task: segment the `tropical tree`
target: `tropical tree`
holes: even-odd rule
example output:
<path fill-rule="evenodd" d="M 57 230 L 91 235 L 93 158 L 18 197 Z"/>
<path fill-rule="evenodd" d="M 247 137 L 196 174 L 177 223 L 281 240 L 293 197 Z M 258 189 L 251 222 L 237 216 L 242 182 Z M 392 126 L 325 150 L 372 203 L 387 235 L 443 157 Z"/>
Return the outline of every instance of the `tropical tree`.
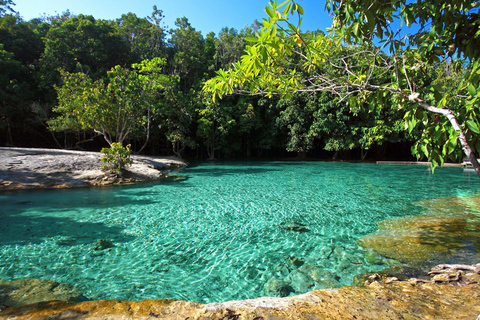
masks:
<path fill-rule="evenodd" d="M 131 56 L 130 60 L 132 63 L 136 63 L 140 61 L 157 57 L 166 57 L 166 52 L 165 31 L 161 26 L 162 12 L 155 8 L 155 10 L 153 15 L 157 17 L 157 20 L 137 17 L 134 13 L 123 14 L 120 18 L 116 20 L 118 32 L 130 48 Z"/>
<path fill-rule="evenodd" d="M 83 73 L 70 73 L 62 71 L 63 86 L 55 86 L 58 96 L 58 104 L 53 110 L 61 115 L 50 122 L 52 130 L 79 129 L 90 129 L 103 136 L 107 143 L 112 146 L 113 142 L 122 142 L 139 126 L 143 125 L 143 113 L 149 103 L 143 97 L 142 92 L 144 88 L 136 73 L 122 67 L 117 66 L 107 73 L 108 82 L 106 83 L 103 79 L 93 80 Z"/>
<path fill-rule="evenodd" d="M 11 0 L 0 0 L 0 17 L 4 15 L 8 12 L 15 12 L 12 7 L 13 6 L 16 4 Z"/>
<path fill-rule="evenodd" d="M 96 79 L 100 78 L 109 70 L 116 65 L 127 66 L 129 61 L 129 49 L 126 41 L 116 31 L 114 23 L 106 20 L 96 19 L 91 16 L 79 15 L 70 17 L 66 20 L 52 21 L 52 25 L 49 29 L 45 37 L 45 49 L 41 59 L 42 71 L 42 86 L 49 88 L 58 83 L 58 69 L 62 69 L 68 72 L 83 72 Z"/>
<path fill-rule="evenodd" d="M 41 37 L 36 34 L 32 25 L 21 20 L 18 16 L 7 14 L 0 17 L 0 122 L 0 135 L 3 141 L 8 145 L 15 145 L 22 142 L 27 135 L 31 135 L 35 132 L 37 137 L 42 135 L 37 131 L 38 127 L 34 113 L 31 107 L 32 104 L 40 100 L 37 96 L 37 86 L 36 75 L 39 58 L 43 49 Z"/>
<path fill-rule="evenodd" d="M 480 168 L 475 155 L 477 136 L 480 132 L 478 109 L 480 69 L 478 46 L 480 40 L 479 3 L 464 0 L 453 4 L 449 1 L 419 1 L 411 3 L 404 1 L 376 1 L 330 0 L 326 5 L 334 14 L 332 34 L 328 36 L 322 33 L 302 33 L 300 27 L 303 8 L 294 1 L 286 1 L 280 5 L 272 1 L 266 10 L 268 16 L 256 36 L 247 38 L 251 43 L 240 61 L 227 71 L 219 70 L 216 77 L 205 84 L 204 90 L 213 93 L 213 99 L 224 95 L 244 91 L 270 95 L 277 93 L 287 97 L 298 91 L 303 92 L 327 91 L 338 96 L 341 101 L 347 101 L 353 107 L 367 107 L 392 103 L 404 112 L 406 127 L 411 131 L 418 125 L 422 124 L 424 133 L 412 151 L 419 157 L 425 156 L 432 161 L 432 166 L 441 165 L 447 159 L 460 160 L 462 150 L 480 177 Z M 424 82 L 425 74 L 428 70 L 441 62 L 437 55 L 442 54 L 443 59 L 454 61 L 466 57 L 463 72 L 458 73 L 456 91 L 447 91 L 433 82 Z M 408 27 L 416 23 L 420 31 L 402 38 L 393 28 L 393 22 L 398 22 L 396 12 L 400 18 Z M 350 47 L 359 43 L 371 43 L 346 55 L 341 54 Z M 290 13 L 300 16 L 299 23 L 295 25 L 289 21 Z M 381 40 L 381 48 L 372 44 L 374 38 Z"/>
<path fill-rule="evenodd" d="M 215 42 L 215 53 L 213 57 L 215 63 L 216 69 L 223 68 L 228 68 L 232 64 L 240 59 L 243 52 L 246 44 L 244 39 L 243 32 L 238 34 L 238 31 L 233 28 L 229 28 L 225 27 L 220 32 Z"/>
<path fill-rule="evenodd" d="M 204 39 L 201 33 L 191 26 L 187 18 L 183 17 L 177 19 L 175 23 L 176 28 L 171 31 L 171 35 L 170 44 L 173 52 L 172 63 L 172 74 L 179 76 L 182 91 L 186 92 L 196 85 L 200 83 L 207 66 L 205 62 L 204 49 Z"/>

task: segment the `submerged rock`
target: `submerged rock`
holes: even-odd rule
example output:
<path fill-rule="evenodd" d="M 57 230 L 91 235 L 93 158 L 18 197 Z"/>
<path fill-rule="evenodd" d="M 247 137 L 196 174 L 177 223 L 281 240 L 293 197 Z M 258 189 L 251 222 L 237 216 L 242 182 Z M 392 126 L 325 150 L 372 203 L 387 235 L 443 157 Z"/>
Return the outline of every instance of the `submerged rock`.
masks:
<path fill-rule="evenodd" d="M 307 226 L 301 223 L 294 221 L 293 222 L 287 223 L 282 225 L 281 227 L 286 230 L 300 232 L 309 232 L 310 230 Z"/>
<path fill-rule="evenodd" d="M 264 293 L 266 296 L 273 297 L 285 297 L 289 295 L 290 293 L 294 292 L 294 289 L 286 282 L 275 277 L 270 278 L 264 286 Z"/>
<path fill-rule="evenodd" d="M 425 212 L 421 215 L 398 218 L 379 222 L 377 232 L 359 239 L 358 243 L 364 247 L 371 249 L 382 256 L 400 261 L 415 267 L 426 265 L 430 266 L 441 263 L 448 262 L 454 263 L 455 260 L 467 258 L 473 260 L 466 263 L 474 263 L 480 255 L 480 217 L 473 213 L 479 206 L 474 206 L 479 200 L 474 197 L 448 197 L 450 198 L 434 199 L 418 203 L 426 208 Z"/>
<path fill-rule="evenodd" d="M 0 280 L 0 303 L 9 306 L 22 306 L 40 302 L 58 300 L 68 302 L 78 302 L 88 300 L 71 285 L 61 284 L 51 280 L 41 279 L 26 279 L 24 280 L 18 280 L 10 281 Z"/>
<path fill-rule="evenodd" d="M 302 259 L 294 257 L 295 256 L 290 256 L 287 260 L 289 265 L 293 266 L 294 267 L 298 267 L 302 266 L 305 262 Z"/>
<path fill-rule="evenodd" d="M 327 270 L 320 268 L 310 264 L 305 264 L 297 270 L 310 278 L 316 283 L 314 288 L 318 289 L 335 288 L 341 287 L 340 283 L 332 273 Z"/>
<path fill-rule="evenodd" d="M 114 246 L 112 242 L 108 240 L 102 239 L 100 239 L 95 243 L 94 250 L 99 251 L 104 250 L 108 248 L 110 248 Z"/>
<path fill-rule="evenodd" d="M 296 293 L 305 293 L 313 289 L 315 285 L 315 282 L 311 278 L 297 270 L 291 272 L 287 279 L 288 279 L 291 284 L 292 289 L 293 288 Z"/>
<path fill-rule="evenodd" d="M 169 174 L 164 177 L 163 181 L 168 182 L 173 182 L 184 181 L 188 179 L 188 176 L 183 175 Z"/>
<path fill-rule="evenodd" d="M 383 260 L 381 256 L 376 253 L 373 249 L 368 249 L 365 253 L 365 260 L 367 263 L 374 264 L 383 264 Z"/>

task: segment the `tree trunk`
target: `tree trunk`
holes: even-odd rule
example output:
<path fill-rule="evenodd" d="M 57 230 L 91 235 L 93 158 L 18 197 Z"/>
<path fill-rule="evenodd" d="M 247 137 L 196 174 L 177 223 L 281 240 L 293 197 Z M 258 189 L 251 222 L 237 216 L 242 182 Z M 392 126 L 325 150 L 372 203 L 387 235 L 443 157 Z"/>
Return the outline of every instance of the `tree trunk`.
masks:
<path fill-rule="evenodd" d="M 361 161 L 364 161 L 368 153 L 368 149 L 365 149 L 365 150 L 362 148 L 360 148 L 361 154 Z"/>
<path fill-rule="evenodd" d="M 13 140 L 11 130 L 10 123 L 7 117 L 4 119 L 6 120 L 7 128 L 7 145 L 9 146 L 13 146 Z"/>
<path fill-rule="evenodd" d="M 214 141 L 212 141 L 211 145 L 207 145 L 207 149 L 208 159 L 206 160 L 210 161 L 215 160 L 215 148 Z"/>
<path fill-rule="evenodd" d="M 181 159 L 183 159 L 182 155 L 185 148 L 185 145 L 177 141 L 178 142 L 172 143 L 172 150 L 175 156 L 176 156 Z"/>
<path fill-rule="evenodd" d="M 457 118 L 450 109 L 444 109 L 435 107 L 428 104 L 423 100 L 419 98 L 418 94 L 413 94 L 408 97 L 409 101 L 416 103 L 426 110 L 434 113 L 443 115 L 447 117 L 454 129 L 454 130 L 459 132 L 459 139 L 464 153 L 472 165 L 478 177 L 480 178 L 480 165 L 468 142 L 462 129 L 458 122 Z"/>
<path fill-rule="evenodd" d="M 298 151 L 297 154 L 297 159 L 304 160 L 306 157 L 306 151 L 302 150 L 300 151 Z"/>
<path fill-rule="evenodd" d="M 247 139 L 246 146 L 247 144 L 246 148 L 247 146 L 246 154 L 249 159 L 251 156 L 251 140 L 249 136 L 247 136 Z"/>
<path fill-rule="evenodd" d="M 145 142 L 138 152 L 136 153 L 139 154 L 140 154 L 144 149 L 147 145 L 149 141 L 150 133 L 150 121 L 151 123 L 150 116 L 150 108 L 148 108 L 147 113 L 147 127 L 146 138 Z"/>

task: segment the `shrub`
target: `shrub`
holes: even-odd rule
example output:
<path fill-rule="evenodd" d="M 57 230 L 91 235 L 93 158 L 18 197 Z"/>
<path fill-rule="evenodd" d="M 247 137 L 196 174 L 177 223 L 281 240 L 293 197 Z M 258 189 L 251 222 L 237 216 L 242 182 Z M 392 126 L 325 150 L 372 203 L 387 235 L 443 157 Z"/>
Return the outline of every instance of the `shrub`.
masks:
<path fill-rule="evenodd" d="M 116 142 L 112 144 L 110 148 L 102 148 L 101 152 L 103 155 L 101 160 L 102 164 L 101 168 L 105 171 L 116 174 L 121 174 L 127 165 L 131 165 L 133 162 L 130 157 L 131 154 L 130 145 L 125 146 L 125 148 L 121 142 Z"/>

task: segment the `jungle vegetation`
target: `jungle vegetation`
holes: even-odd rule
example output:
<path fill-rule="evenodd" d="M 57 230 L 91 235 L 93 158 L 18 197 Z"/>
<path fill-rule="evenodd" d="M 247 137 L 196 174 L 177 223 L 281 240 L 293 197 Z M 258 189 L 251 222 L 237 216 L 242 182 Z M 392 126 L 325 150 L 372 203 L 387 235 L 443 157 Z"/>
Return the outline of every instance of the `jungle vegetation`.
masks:
<path fill-rule="evenodd" d="M 327 159 L 410 159 L 413 155 L 439 166 L 446 161 L 462 161 L 464 157 L 474 159 L 480 147 L 480 121 L 478 114 L 480 65 L 478 61 L 480 30 L 478 3 L 464 0 L 452 4 L 446 0 L 402 1 L 328 0 L 327 7 L 333 14 L 332 28 L 328 31 L 302 30 L 301 24 L 291 22 L 292 16 L 302 16 L 303 8 L 296 1 L 270 2 L 266 8 L 266 17 L 241 30 L 225 27 L 220 32 L 203 35 L 192 26 L 186 17 L 178 18 L 173 28 L 164 27 L 162 10 L 154 6 L 151 16 L 143 18 L 129 12 L 114 20 L 104 20 L 71 12 L 24 21 L 10 0 L 1 0 L 0 10 L 0 145 L 98 150 L 119 143 L 130 144 L 133 152 L 157 155 L 174 155 L 200 159 L 262 157 L 313 157 Z M 401 37 L 391 25 L 399 20 L 412 32 Z"/>

